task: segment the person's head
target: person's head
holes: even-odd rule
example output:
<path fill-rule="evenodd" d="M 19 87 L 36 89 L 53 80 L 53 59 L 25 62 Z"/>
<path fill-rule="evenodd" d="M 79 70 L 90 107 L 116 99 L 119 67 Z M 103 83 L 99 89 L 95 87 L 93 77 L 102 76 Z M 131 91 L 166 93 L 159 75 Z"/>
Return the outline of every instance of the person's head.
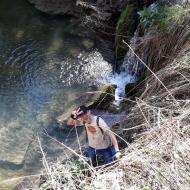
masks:
<path fill-rule="evenodd" d="M 89 108 L 85 107 L 87 106 L 82 105 L 76 109 L 76 113 L 77 117 L 76 119 L 82 119 L 84 121 L 88 121 L 90 115 L 90 111 Z"/>
<path fill-rule="evenodd" d="M 88 114 L 89 110 L 86 106 L 82 105 L 80 107 L 79 106 L 77 110 L 80 114 L 81 112 L 80 116 Z"/>

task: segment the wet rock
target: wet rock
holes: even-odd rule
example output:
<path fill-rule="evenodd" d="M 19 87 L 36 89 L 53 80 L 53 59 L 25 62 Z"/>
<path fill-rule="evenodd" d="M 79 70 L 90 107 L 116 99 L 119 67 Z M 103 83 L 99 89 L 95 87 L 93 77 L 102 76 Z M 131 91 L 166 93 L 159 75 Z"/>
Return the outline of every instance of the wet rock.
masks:
<path fill-rule="evenodd" d="M 88 104 L 88 106 L 90 109 L 94 109 L 109 110 L 110 106 L 110 103 L 113 102 L 114 99 L 115 87 L 114 85 L 105 85 L 101 87 L 99 91 L 96 92 L 93 96 L 91 100 Z"/>
<path fill-rule="evenodd" d="M 69 54 L 73 57 L 75 57 L 79 55 L 81 51 L 80 48 L 76 47 L 71 49 L 70 48 Z"/>
<path fill-rule="evenodd" d="M 44 0 L 30 0 L 28 1 L 35 5 L 36 8 L 46 13 L 51 14 L 57 14 L 64 15 L 64 14 L 77 16 L 79 15 L 81 10 L 79 6 L 78 8 L 76 5 L 76 0 Z"/>
<path fill-rule="evenodd" d="M 40 122 L 42 126 L 48 126 L 49 122 L 50 124 L 51 119 L 48 113 L 42 113 L 36 116 L 37 123 L 38 122 L 39 124 Z"/>
<path fill-rule="evenodd" d="M 111 19 L 113 19 L 112 15 L 113 17 L 117 11 L 118 13 L 124 5 L 125 5 L 126 1 L 119 0 L 111 0 L 113 1 L 108 0 L 104 0 L 90 1 L 91 0 L 82 1 L 78 0 L 76 4 L 88 10 L 88 16 L 90 16 L 90 19 L 87 19 L 86 22 L 93 22 L 100 27 L 101 23 L 100 25 L 101 21 L 102 23 Z M 105 24 L 104 26 L 106 26 Z"/>
<path fill-rule="evenodd" d="M 0 152 L 0 160 L 4 161 L 2 162 L 0 162 L 0 167 L 4 167 L 3 166 L 6 162 L 7 167 L 11 167 L 9 169 L 19 168 L 22 167 L 22 166 L 28 147 L 29 144 L 33 135 L 33 134 L 32 130 L 25 128 L 16 121 L 11 121 L 6 123 L 8 124 L 5 126 L 1 126 L 0 129 L 0 143 L 1 147 Z"/>
<path fill-rule="evenodd" d="M 89 39 L 84 39 L 82 42 L 83 46 L 88 50 L 92 48 L 94 45 L 93 41 L 92 41 Z"/>
<path fill-rule="evenodd" d="M 135 93 L 135 89 L 133 88 L 137 85 L 134 83 L 128 83 L 125 87 L 125 93 L 127 96 L 131 96 Z"/>
<path fill-rule="evenodd" d="M 15 35 L 17 40 L 20 40 L 24 35 L 24 31 L 22 30 L 18 30 L 20 31 L 17 31 Z"/>
<path fill-rule="evenodd" d="M 63 113 L 56 118 L 56 119 L 60 126 L 60 128 L 64 128 L 64 127 L 66 124 L 67 119 L 70 117 L 71 112 L 79 106 L 81 105 L 85 105 L 89 107 L 89 109 L 109 110 L 111 109 L 111 104 L 110 104 L 114 99 L 115 86 L 113 85 L 105 85 L 101 87 L 100 90 L 87 93 L 80 96 L 76 99 L 74 105 L 73 105 Z"/>
<path fill-rule="evenodd" d="M 17 179 L 13 180 L 9 180 L 1 181 L 0 188 L 2 190 L 14 190 L 12 189 L 17 190 L 18 190 L 17 187 L 19 183 L 21 183 L 22 180 L 20 179 Z M 14 176 L 11 177 L 14 178 Z"/>

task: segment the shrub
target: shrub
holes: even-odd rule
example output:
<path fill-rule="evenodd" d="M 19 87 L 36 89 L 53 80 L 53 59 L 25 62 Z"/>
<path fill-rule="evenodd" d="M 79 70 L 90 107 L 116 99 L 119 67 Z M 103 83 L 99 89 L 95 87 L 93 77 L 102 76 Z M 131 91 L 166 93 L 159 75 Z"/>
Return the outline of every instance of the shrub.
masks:
<path fill-rule="evenodd" d="M 143 10 L 138 12 L 138 13 L 140 17 L 140 21 L 144 26 L 145 28 L 153 26 L 158 26 L 159 29 L 165 29 L 172 25 L 179 20 L 183 13 L 188 12 L 190 11 L 190 6 L 184 7 L 178 6 L 174 5 L 176 6 L 160 5 L 154 4 L 148 8 L 144 8 Z"/>

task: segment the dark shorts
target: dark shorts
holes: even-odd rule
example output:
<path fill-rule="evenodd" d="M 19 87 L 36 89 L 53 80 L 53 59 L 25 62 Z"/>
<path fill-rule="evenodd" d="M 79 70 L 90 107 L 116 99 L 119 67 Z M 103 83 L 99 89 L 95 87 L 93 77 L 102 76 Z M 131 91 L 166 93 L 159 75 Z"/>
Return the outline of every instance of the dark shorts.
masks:
<path fill-rule="evenodd" d="M 88 150 L 88 156 L 91 162 L 97 161 L 96 160 L 96 159 L 98 155 L 102 156 L 105 164 L 109 163 L 113 161 L 114 161 L 116 152 L 115 151 L 114 147 L 109 147 L 105 149 L 95 149 L 91 147 L 89 147 Z"/>

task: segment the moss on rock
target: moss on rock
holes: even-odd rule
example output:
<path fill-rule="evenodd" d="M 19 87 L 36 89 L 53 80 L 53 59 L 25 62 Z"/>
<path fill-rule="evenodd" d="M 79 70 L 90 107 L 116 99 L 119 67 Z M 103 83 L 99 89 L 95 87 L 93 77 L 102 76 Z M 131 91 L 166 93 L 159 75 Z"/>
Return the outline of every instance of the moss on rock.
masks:
<path fill-rule="evenodd" d="M 97 91 L 97 92 L 92 98 L 92 100 L 86 105 L 91 109 L 97 109 L 108 110 L 110 106 L 110 101 L 111 103 L 114 99 L 114 95 L 115 89 L 114 85 L 105 85 L 101 87 L 99 91 Z"/>
<path fill-rule="evenodd" d="M 126 42 L 130 42 L 129 41 L 133 35 L 136 29 L 137 25 L 137 14 L 136 16 L 137 8 L 137 4 L 133 3 L 134 4 L 128 4 L 121 14 L 119 19 L 117 23 L 116 32 L 115 44 L 116 48 L 116 53 L 117 59 L 119 59 L 123 58 L 126 53 L 127 49 L 126 45 L 121 41 L 125 40 Z"/>
<path fill-rule="evenodd" d="M 64 126 L 65 126 L 68 118 L 73 110 L 77 108 L 77 107 L 81 105 L 85 105 L 90 109 L 110 110 L 111 105 L 110 103 L 114 100 L 115 86 L 113 85 L 104 85 L 97 91 L 90 92 L 85 94 L 85 95 L 83 94 L 80 96 L 75 100 L 76 102 L 68 109 L 56 118 L 57 122 L 60 124 Z"/>

